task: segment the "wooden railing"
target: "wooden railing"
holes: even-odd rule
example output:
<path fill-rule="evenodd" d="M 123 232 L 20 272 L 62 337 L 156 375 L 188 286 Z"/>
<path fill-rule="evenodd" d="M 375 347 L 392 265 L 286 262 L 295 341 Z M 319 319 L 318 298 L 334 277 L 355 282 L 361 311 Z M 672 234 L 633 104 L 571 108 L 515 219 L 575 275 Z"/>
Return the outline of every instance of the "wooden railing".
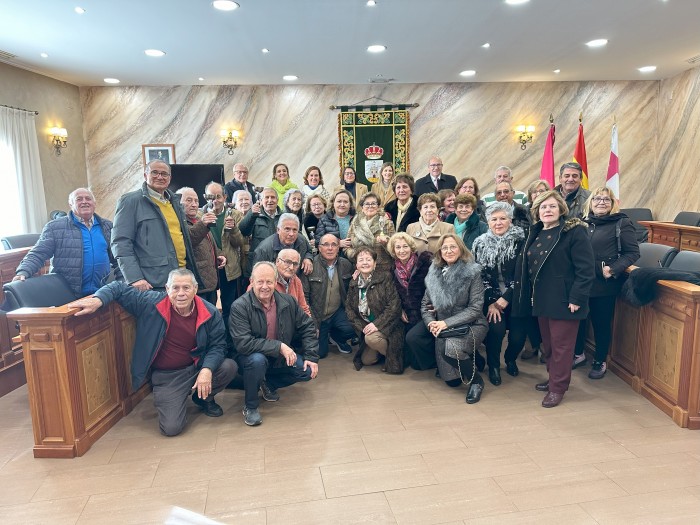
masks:
<path fill-rule="evenodd" d="M 638 221 L 640 225 L 646 227 L 649 232 L 649 242 L 659 244 L 670 246 L 680 251 L 686 250 L 700 252 L 700 227 L 686 226 L 668 222 L 652 221 Z"/>

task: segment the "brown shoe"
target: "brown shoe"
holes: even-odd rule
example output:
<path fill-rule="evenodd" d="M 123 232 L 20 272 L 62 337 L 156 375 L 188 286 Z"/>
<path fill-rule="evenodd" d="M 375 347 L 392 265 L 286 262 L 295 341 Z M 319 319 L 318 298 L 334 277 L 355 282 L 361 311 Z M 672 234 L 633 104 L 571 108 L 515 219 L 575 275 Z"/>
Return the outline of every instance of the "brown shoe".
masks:
<path fill-rule="evenodd" d="M 561 394 L 552 392 L 548 392 L 542 402 L 542 407 L 547 408 L 552 408 L 558 406 L 562 400 L 565 394 Z"/>
<path fill-rule="evenodd" d="M 535 385 L 535 389 L 538 391 L 543 392 L 548 392 L 549 390 L 549 386 L 548 381 L 544 381 L 546 382 L 539 383 Z"/>

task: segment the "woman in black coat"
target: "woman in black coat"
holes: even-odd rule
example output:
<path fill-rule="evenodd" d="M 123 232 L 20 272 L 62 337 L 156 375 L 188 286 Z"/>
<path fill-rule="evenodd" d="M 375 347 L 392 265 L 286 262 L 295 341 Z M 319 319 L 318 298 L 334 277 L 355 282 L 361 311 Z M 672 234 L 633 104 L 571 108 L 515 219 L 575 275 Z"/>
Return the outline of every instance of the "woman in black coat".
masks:
<path fill-rule="evenodd" d="M 420 214 L 417 205 L 417 197 L 413 196 L 415 186 L 413 177 L 408 174 L 400 174 L 395 177 L 392 185 L 396 198 L 385 205 L 384 210 L 393 224 L 395 232 L 405 232 L 408 225 L 418 221 Z"/>
<path fill-rule="evenodd" d="M 560 403 L 569 385 L 577 331 L 579 322 L 587 317 L 590 289 L 595 276 L 593 253 L 584 222 L 577 219 L 564 220 L 569 208 L 557 191 L 549 191 L 537 197 L 533 204 L 533 217 L 537 222 L 532 226 L 520 260 L 516 284 L 517 306 L 514 310 L 514 315 L 537 315 L 543 341 L 543 355 L 546 361 L 549 379 L 536 385 L 536 389 L 547 393 L 541 404 L 546 408 L 555 407 Z"/>
<path fill-rule="evenodd" d="M 393 235 L 388 244 L 387 248 L 394 261 L 394 267 L 392 271 L 396 287 L 402 306 L 401 317 L 407 331 L 417 323 L 422 322 L 421 303 L 425 290 L 425 278 L 432 261 L 432 253 L 423 251 L 419 256 L 416 252 L 416 245 L 412 238 L 404 232 L 400 232 Z"/>
<path fill-rule="evenodd" d="M 620 213 L 618 203 L 613 191 L 605 187 L 594 188 L 585 204 L 583 210 L 595 259 L 595 278 L 591 290 L 589 302 L 589 318 L 593 328 L 595 340 L 595 355 L 589 378 L 598 380 L 606 374 L 606 362 L 612 335 L 611 330 L 616 300 L 626 277 L 625 270 L 639 259 L 640 252 L 634 228 L 631 221 L 624 213 Z"/>

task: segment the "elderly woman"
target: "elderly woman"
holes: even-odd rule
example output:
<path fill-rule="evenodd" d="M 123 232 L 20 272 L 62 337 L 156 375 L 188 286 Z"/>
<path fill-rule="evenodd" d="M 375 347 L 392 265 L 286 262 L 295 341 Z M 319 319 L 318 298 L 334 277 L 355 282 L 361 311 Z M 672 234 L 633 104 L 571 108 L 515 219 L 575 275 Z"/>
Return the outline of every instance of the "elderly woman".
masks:
<path fill-rule="evenodd" d="M 425 193 L 418 198 L 418 207 L 420 215 L 418 222 L 411 224 L 407 227 L 406 233 L 411 236 L 416 244 L 417 253 L 428 251 L 435 255 L 438 249 L 438 241 L 442 235 L 455 232 L 454 225 L 440 221 L 438 217 L 439 208 L 441 204 L 439 197 L 434 193 Z"/>
<path fill-rule="evenodd" d="M 354 260 L 356 254 L 361 247 L 371 247 L 377 253 L 376 264 L 378 271 L 390 271 L 394 263 L 386 248 L 389 239 L 394 233 L 393 223 L 384 216 L 381 207 L 381 202 L 376 194 L 370 192 L 361 197 L 357 214 L 351 223 L 348 235 L 352 245 L 345 250 L 347 257 Z"/>
<path fill-rule="evenodd" d="M 252 201 L 250 193 L 246 190 L 236 190 L 232 196 L 231 203 L 234 208 L 230 214 L 234 219 L 235 224 L 240 224 L 241 220 L 252 207 Z M 248 266 L 248 260 L 250 249 L 250 244 L 251 236 L 244 236 L 240 252 L 240 263 L 242 274 L 238 281 L 237 285 L 236 298 L 243 294 L 247 286 L 249 277 Z"/>
<path fill-rule="evenodd" d="M 434 338 L 434 352 L 440 377 L 451 387 L 457 387 L 463 383 L 469 385 L 466 402 L 471 404 L 479 402 L 483 388 L 483 381 L 474 363 L 474 353 L 483 340 L 488 330 L 482 310 L 484 297 L 484 290 L 479 267 L 472 259 L 471 255 L 459 236 L 454 233 L 448 233 L 439 239 L 436 254 L 425 281 L 426 292 L 422 301 L 422 313 L 424 325 Z"/>
<path fill-rule="evenodd" d="M 403 352 L 404 330 L 400 319 L 401 305 L 397 292 L 391 277 L 387 272 L 376 271 L 377 254 L 371 247 L 361 247 L 356 254 L 357 277 L 350 282 L 345 306 L 347 315 L 356 332 L 361 335 L 360 347 L 354 358 L 355 369 L 359 370 L 365 365 L 377 364 L 383 355 L 385 359 L 384 370 L 388 373 L 400 374 L 403 370 Z"/>
<path fill-rule="evenodd" d="M 477 204 L 477 198 L 473 195 L 468 193 L 458 194 L 455 200 L 455 212 L 448 216 L 445 221 L 446 222 L 453 225 L 457 234 L 461 236 L 468 249 L 471 250 L 474 240 L 479 236 L 487 232 L 488 228 L 487 224 L 482 221 L 479 215 L 475 212 Z"/>
<path fill-rule="evenodd" d="M 504 355 L 507 373 L 515 377 L 519 373 L 516 360 L 524 345 L 527 333 L 528 317 L 512 316 L 512 307 L 516 270 L 516 261 L 521 252 L 525 239 L 524 230 L 512 224 L 513 212 L 512 206 L 506 202 L 496 202 L 489 206 L 486 211 L 489 231 L 476 239 L 473 244 L 472 252 L 476 261 L 481 267 L 485 291 L 484 300 L 484 312 L 487 318 L 489 328 L 485 342 L 490 382 L 496 386 L 501 384 L 500 365 L 500 356 L 502 344 L 507 329 L 508 332 L 508 345 Z"/>
<path fill-rule="evenodd" d="M 291 213 L 297 216 L 301 225 L 303 222 L 303 192 L 295 187 L 294 189 L 290 189 L 285 192 L 283 200 L 283 208 L 285 213 Z"/>
<path fill-rule="evenodd" d="M 345 189 L 350 193 L 356 203 L 368 190 L 367 186 L 356 181 L 356 173 L 354 168 L 348 166 L 344 168 L 340 181 L 340 185 L 335 189 Z"/>
<path fill-rule="evenodd" d="M 311 194 L 306 203 L 303 224 L 304 232 L 312 247 L 315 248 L 315 235 L 319 220 L 325 214 L 327 206 L 327 201 L 319 194 Z"/>
<path fill-rule="evenodd" d="M 476 199 L 477 204 L 473 207 L 483 222 L 485 219 L 485 204 L 481 198 L 478 183 L 474 177 L 466 177 L 459 180 L 456 186 L 455 190 L 458 195 L 467 193 L 473 195 Z"/>
<path fill-rule="evenodd" d="M 304 185 L 302 189 L 305 204 L 307 202 L 309 197 L 314 194 L 319 194 L 324 198 L 327 203 L 330 198 L 330 193 L 324 186 L 324 182 L 320 168 L 316 166 L 310 166 L 306 171 L 303 178 Z"/>
<path fill-rule="evenodd" d="M 392 164 L 389 161 L 382 164 L 380 171 L 380 176 L 378 181 L 372 185 L 371 192 L 375 193 L 385 205 L 396 199 L 393 188 L 394 169 Z"/>
<path fill-rule="evenodd" d="M 331 198 L 329 209 L 319 220 L 316 229 L 316 238 L 320 239 L 324 235 L 330 233 L 336 235 L 340 241 L 340 245 L 341 251 L 351 246 L 351 241 L 348 236 L 351 222 L 355 215 L 354 201 L 350 193 L 343 188 L 338 188 L 334 192 Z"/>
<path fill-rule="evenodd" d="M 450 189 L 443 189 L 438 192 L 438 196 L 441 202 L 439 213 L 439 220 L 445 221 L 447 217 L 455 212 L 455 200 L 456 194 L 454 190 Z"/>
<path fill-rule="evenodd" d="M 289 170 L 286 164 L 278 163 L 273 166 L 272 173 L 272 183 L 269 185 L 278 193 L 278 202 L 282 202 L 286 192 L 291 189 L 298 189 L 298 186 L 290 180 Z"/>
<path fill-rule="evenodd" d="M 516 286 L 517 310 L 514 304 L 513 315 L 526 315 L 530 312 L 537 317 L 543 340 L 543 351 L 549 376 L 548 380 L 536 385 L 536 390 L 547 393 L 542 402 L 544 408 L 558 407 L 569 387 L 578 323 L 587 317 L 590 289 L 595 276 L 593 253 L 585 225 L 580 219 L 565 220 L 568 208 L 558 191 L 549 191 L 536 198 L 532 208 L 533 219 L 537 221 L 531 228 L 519 266 Z"/>
<path fill-rule="evenodd" d="M 420 216 L 417 205 L 417 198 L 413 197 L 415 186 L 413 177 L 408 174 L 399 174 L 395 178 L 392 184 L 393 189 L 396 199 L 386 204 L 384 210 L 394 225 L 395 231 L 400 232 L 405 232 L 407 227 L 418 220 Z"/>
<path fill-rule="evenodd" d="M 524 205 L 530 210 L 534 201 L 538 196 L 546 192 L 551 190 L 551 188 L 547 181 L 539 179 L 534 181 L 528 186 L 527 191 L 527 198 L 528 202 Z"/>
<path fill-rule="evenodd" d="M 425 278 L 432 261 L 432 254 L 426 251 L 419 255 L 416 252 L 416 245 L 412 238 L 404 232 L 394 233 L 387 246 L 389 253 L 394 259 L 393 277 L 401 301 L 402 309 L 401 317 L 407 331 L 422 320 L 421 303 L 425 290 Z"/>
<path fill-rule="evenodd" d="M 621 212 L 614 191 L 606 187 L 598 187 L 593 189 L 583 208 L 584 218 L 587 226 L 595 260 L 595 275 L 589 299 L 589 318 L 593 328 L 595 343 L 595 357 L 588 377 L 592 379 L 601 379 L 606 373 L 606 361 L 612 337 L 611 332 L 616 300 L 626 277 L 625 270 L 639 259 L 640 255 L 639 247 L 631 220 Z M 583 329 L 579 331 L 579 337 L 585 340 L 585 330 L 586 322 L 581 322 Z"/>

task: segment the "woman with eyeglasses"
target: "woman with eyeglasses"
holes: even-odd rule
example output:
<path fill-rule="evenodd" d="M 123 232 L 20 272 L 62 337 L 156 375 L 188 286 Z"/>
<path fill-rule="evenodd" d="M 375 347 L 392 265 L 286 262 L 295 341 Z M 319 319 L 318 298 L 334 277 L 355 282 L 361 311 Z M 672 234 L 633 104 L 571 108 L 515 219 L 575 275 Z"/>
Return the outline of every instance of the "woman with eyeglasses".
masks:
<path fill-rule="evenodd" d="M 424 193 L 418 199 L 418 207 L 420 215 L 418 222 L 409 225 L 406 230 L 406 233 L 411 236 L 416 244 L 417 253 L 428 251 L 433 254 L 437 253 L 438 246 L 438 242 L 442 235 L 455 232 L 454 225 L 439 220 L 438 215 L 441 202 L 436 193 Z"/>
<path fill-rule="evenodd" d="M 480 216 L 476 212 L 477 200 L 474 195 L 467 193 L 461 193 L 455 198 L 454 205 L 455 211 L 446 218 L 445 222 L 453 225 L 457 234 L 461 236 L 468 249 L 471 250 L 474 240 L 479 236 L 487 232 L 488 228 L 487 224 L 482 221 Z"/>
<path fill-rule="evenodd" d="M 362 247 L 370 247 L 377 253 L 376 264 L 378 271 L 390 271 L 393 265 L 393 261 L 386 248 L 389 239 L 394 233 L 393 224 L 385 216 L 381 207 L 381 202 L 376 194 L 370 192 L 360 198 L 358 211 L 350 226 L 348 236 L 351 241 L 351 246 L 346 249 L 345 253 L 349 259 L 354 260 L 358 250 Z"/>
<path fill-rule="evenodd" d="M 532 204 L 539 195 L 551 190 L 551 188 L 547 181 L 539 179 L 533 182 L 528 186 L 527 191 L 527 201 L 528 201 L 525 205 L 528 209 L 532 209 Z"/>
<path fill-rule="evenodd" d="M 476 204 L 474 209 L 482 221 L 485 221 L 485 209 L 486 207 L 484 202 L 481 198 L 480 191 L 478 183 L 474 177 L 466 177 L 459 180 L 455 188 L 457 195 L 459 195 L 467 193 L 473 195 L 476 199 Z"/>
<path fill-rule="evenodd" d="M 303 224 L 303 192 L 297 188 L 286 190 L 283 200 L 284 213 L 291 213 L 295 215 L 299 218 L 299 223 Z"/>
<path fill-rule="evenodd" d="M 584 220 L 586 222 L 595 260 L 595 278 L 590 293 L 588 318 L 592 324 L 595 341 L 595 356 L 588 377 L 592 379 L 600 379 L 605 375 L 607 367 L 606 363 L 612 336 L 612 328 L 616 299 L 626 278 L 625 270 L 639 259 L 640 251 L 632 222 L 625 214 L 620 212 L 618 203 L 613 190 L 605 187 L 598 187 L 593 189 L 583 208 Z M 582 321 L 579 332 L 582 356 L 585 337 L 586 321 Z"/>
<path fill-rule="evenodd" d="M 368 187 L 364 184 L 356 182 L 356 174 L 355 169 L 350 166 L 344 167 L 344 169 L 340 179 L 340 185 L 335 189 L 337 190 L 342 188 L 347 190 L 352 196 L 355 202 L 359 202 L 362 196 L 368 192 Z"/>
<path fill-rule="evenodd" d="M 315 251 L 316 248 L 316 242 L 315 244 L 317 226 L 319 221 L 326 211 L 327 201 L 319 194 L 312 194 L 306 202 L 303 225 L 305 234 L 309 240 L 310 244 Z"/>
<path fill-rule="evenodd" d="M 345 303 L 346 314 L 356 333 L 360 335 L 360 347 L 353 360 L 355 368 L 359 371 L 363 366 L 374 365 L 385 359 L 383 370 L 388 373 L 399 374 L 403 372 L 403 353 L 404 331 L 401 319 L 401 304 L 391 276 L 388 272 L 377 270 L 378 255 L 371 247 L 363 246 L 356 251 L 356 277 L 350 282 Z"/>

